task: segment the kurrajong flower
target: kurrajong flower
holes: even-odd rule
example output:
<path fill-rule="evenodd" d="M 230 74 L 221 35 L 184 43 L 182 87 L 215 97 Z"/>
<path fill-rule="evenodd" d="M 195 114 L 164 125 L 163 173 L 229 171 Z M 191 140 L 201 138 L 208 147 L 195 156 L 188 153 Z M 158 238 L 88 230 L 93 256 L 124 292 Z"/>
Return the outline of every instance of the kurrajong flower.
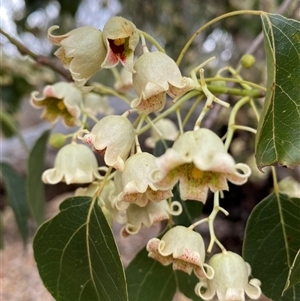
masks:
<path fill-rule="evenodd" d="M 80 137 L 83 141 L 85 143 L 92 145 L 94 150 L 100 154 L 104 156 L 104 160 L 107 165 L 113 167 L 117 169 L 123 170 L 124 166 L 124 161 L 127 157 L 129 153 L 133 143 L 134 139 L 134 129 L 131 123 L 125 116 L 114 115 L 110 115 L 103 118 L 98 122 L 95 125 L 90 132 L 84 135 L 84 137 Z"/>
<path fill-rule="evenodd" d="M 148 228 L 155 224 L 160 222 L 164 220 L 169 220 L 171 215 L 177 215 L 181 213 L 182 209 L 180 203 L 174 201 L 170 206 L 167 201 L 168 200 L 163 200 L 157 203 L 150 202 L 146 206 L 142 207 L 135 204 L 130 204 L 126 211 L 127 221 L 126 225 L 122 228 L 120 233 L 122 237 L 126 237 L 130 235 L 136 234 L 143 226 Z M 174 210 L 175 206 L 178 206 L 177 210 Z"/>
<path fill-rule="evenodd" d="M 44 88 L 42 97 L 38 97 L 39 91 L 32 92 L 31 99 L 31 104 L 36 108 L 44 108 L 42 115 L 42 117 L 50 122 L 55 122 L 61 117 L 66 126 L 74 126 L 78 120 L 81 114 L 80 106 L 83 100 L 83 96 L 80 90 L 72 83 L 62 82 L 58 82 L 53 85 L 49 85 Z"/>
<path fill-rule="evenodd" d="M 249 264 L 244 261 L 242 257 L 235 253 L 228 251 L 220 254 L 216 254 L 209 260 L 209 264 L 215 273 L 213 279 L 202 280 L 196 285 L 195 290 L 196 294 L 200 296 L 204 300 L 212 300 L 216 293 L 218 300 L 223 301 L 245 301 L 245 293 L 252 299 L 257 299 L 261 296 L 261 291 L 260 287 L 261 283 L 258 279 L 251 279 L 249 282 L 249 277 L 251 273 L 251 268 Z"/>
<path fill-rule="evenodd" d="M 191 78 L 182 77 L 181 73 L 175 62 L 167 55 L 161 52 L 146 52 L 138 58 L 134 65 L 134 70 L 137 72 L 133 74 L 133 85 L 138 97 L 131 102 L 131 107 L 136 109 L 140 112 L 148 113 L 160 111 L 164 108 L 167 94 L 172 97 L 175 97 L 184 93 L 194 88 L 195 84 Z"/>
<path fill-rule="evenodd" d="M 102 65 L 103 68 L 110 68 L 116 66 L 120 62 L 129 72 L 134 72 L 133 65 L 134 51 L 139 41 L 139 35 L 136 26 L 130 21 L 122 17 L 117 16 L 109 19 L 104 26 L 103 31 L 103 40 L 107 49 L 107 53 L 104 61 Z"/>
<path fill-rule="evenodd" d="M 181 226 L 176 226 L 169 230 L 161 239 L 155 238 L 149 240 L 146 247 L 149 253 L 148 256 L 160 262 L 161 264 L 166 265 L 173 263 L 173 270 L 181 270 L 189 274 L 193 271 L 198 278 L 203 279 L 209 278 L 210 280 L 214 275 L 214 271 L 210 266 L 204 263 L 205 259 L 205 248 L 203 239 L 201 235 L 191 229 Z"/>
<path fill-rule="evenodd" d="M 59 26 L 51 26 L 48 31 L 48 38 L 52 44 L 61 46 L 54 54 L 58 57 L 66 69 L 70 71 L 73 79 L 78 86 L 79 87 L 84 86 L 88 79 L 90 79 L 94 74 L 100 70 L 107 53 L 107 51 L 103 41 L 102 32 L 96 28 L 88 26 L 80 27 L 71 31 L 66 34 L 56 36 L 52 34 L 53 31 L 59 28 Z"/>
<path fill-rule="evenodd" d="M 60 182 L 66 182 L 66 184 L 71 184 L 75 183 L 79 184 L 86 183 L 90 183 L 97 179 L 102 178 L 98 171 L 98 164 L 95 156 L 91 149 L 85 145 L 76 143 L 72 143 L 63 147 L 59 150 L 55 159 L 54 168 L 49 169 L 43 172 L 42 177 L 43 182 L 49 184 L 56 184 Z"/>
<path fill-rule="evenodd" d="M 158 202 L 167 199 L 173 195 L 171 189 L 163 190 L 158 189 L 149 179 L 149 173 L 156 167 L 155 162 L 156 157 L 149 153 L 145 152 L 139 152 L 128 158 L 125 162 L 124 169 L 122 173 L 122 182 L 123 190 L 118 196 L 117 201 L 121 202 L 134 203 L 140 206 L 146 206 L 150 202 Z"/>
<path fill-rule="evenodd" d="M 83 95 L 83 102 L 84 108 L 86 112 L 92 115 L 102 114 L 109 115 L 107 114 L 112 114 L 113 110 L 113 109 L 109 104 L 108 98 L 107 96 L 103 96 L 93 92 L 90 92 Z"/>
<path fill-rule="evenodd" d="M 245 183 L 250 175 L 251 171 L 248 165 L 241 163 L 236 164 L 231 156 L 227 153 L 222 141 L 215 133 L 208 129 L 201 128 L 195 131 L 188 131 L 181 135 L 175 142 L 172 147 L 166 151 L 163 155 L 156 159 L 157 169 L 152 172 L 151 177 L 156 186 L 162 189 L 167 189 L 173 187 L 179 180 L 179 185 L 180 195 L 182 200 L 192 199 L 205 203 L 207 198 L 208 188 L 213 192 L 224 190 L 228 190 L 228 185 L 227 180 L 235 184 L 240 185 Z"/>
<path fill-rule="evenodd" d="M 168 141 L 173 141 L 177 139 L 179 131 L 175 124 L 172 120 L 165 118 L 164 118 L 159 120 L 159 121 L 155 123 L 157 129 L 156 131 L 153 127 L 151 130 L 151 136 L 149 137 L 145 140 L 145 144 L 147 147 L 154 148 L 157 142 L 161 139 L 170 140 Z M 157 131 L 157 130 L 161 133 L 161 137 Z"/>

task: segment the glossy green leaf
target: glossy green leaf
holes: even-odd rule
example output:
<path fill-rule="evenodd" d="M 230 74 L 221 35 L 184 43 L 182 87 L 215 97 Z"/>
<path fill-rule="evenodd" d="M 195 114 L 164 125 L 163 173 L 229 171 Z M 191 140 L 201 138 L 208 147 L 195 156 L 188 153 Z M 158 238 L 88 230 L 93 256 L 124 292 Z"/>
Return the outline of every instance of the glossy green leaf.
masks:
<path fill-rule="evenodd" d="M 14 213 L 19 230 L 25 246 L 26 245 L 28 234 L 27 220 L 28 216 L 28 207 L 26 197 L 25 184 L 23 179 L 9 164 L 2 162 L 4 163 L 0 163 L 0 171 L 2 172 L 2 176 L 8 197 L 8 201 Z"/>
<path fill-rule="evenodd" d="M 293 286 L 297 284 L 299 285 L 300 283 L 300 249 L 299 249 L 293 261 L 293 263 L 291 269 L 290 268 L 288 277 L 284 290 L 284 292 Z"/>
<path fill-rule="evenodd" d="M 267 65 L 267 91 L 263 110 L 260 119 L 256 139 L 256 163 L 260 169 L 265 166 L 276 165 L 294 167 L 300 164 L 300 83 L 300 22 L 292 19 L 288 19 L 280 15 L 272 14 L 263 14 L 262 19 Z"/>
<path fill-rule="evenodd" d="M 173 272 L 172 265 L 164 266 L 153 259 L 148 257 L 148 253 L 145 247 L 136 256 L 126 269 L 126 275 L 128 287 L 129 299 L 131 301 L 172 301 L 173 297 L 177 290 L 181 291 L 185 295 L 193 300 L 201 300 L 194 292 L 194 288 L 197 283 L 197 278 L 193 275 L 189 275 L 182 272 Z"/>
<path fill-rule="evenodd" d="M 29 203 L 29 207 L 32 215 L 37 224 L 40 225 L 44 220 L 45 191 L 43 181 L 42 183 L 41 177 L 44 170 L 44 160 L 47 143 L 49 137 L 50 131 L 46 130 L 36 142 L 31 151 L 29 155 L 28 161 L 27 174 L 27 198 Z"/>
<path fill-rule="evenodd" d="M 284 194 L 278 194 L 272 193 L 257 205 L 252 212 L 247 223 L 243 248 L 243 254 L 246 261 L 249 262 L 252 268 L 252 274 L 254 278 L 258 278 L 262 283 L 262 290 L 264 294 L 273 300 L 282 301 L 300 300 L 300 284 L 296 284 L 282 295 L 294 259 L 300 247 L 300 198 L 290 198 Z"/>
<path fill-rule="evenodd" d="M 88 197 L 74 197 L 66 200 L 60 205 L 60 211 L 58 215 L 43 224 L 39 229 L 34 239 L 33 246 L 35 259 L 37 263 L 38 269 L 45 286 L 57 301 L 128 301 L 123 267 L 120 258 L 111 229 L 106 220 L 99 206 Z"/>

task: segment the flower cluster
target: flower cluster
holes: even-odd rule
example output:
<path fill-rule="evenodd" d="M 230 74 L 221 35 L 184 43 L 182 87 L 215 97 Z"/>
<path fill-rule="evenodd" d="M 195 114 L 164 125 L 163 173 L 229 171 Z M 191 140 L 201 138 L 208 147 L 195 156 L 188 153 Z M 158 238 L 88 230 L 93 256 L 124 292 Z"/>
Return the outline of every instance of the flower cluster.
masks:
<path fill-rule="evenodd" d="M 31 104 L 37 108 L 44 108 L 43 117 L 51 122 L 56 122 L 60 116 L 67 126 L 77 126 L 70 143 L 64 146 L 58 151 L 53 167 L 45 171 L 41 177 L 46 184 L 55 184 L 62 181 L 68 184 L 78 184 L 89 183 L 88 187 L 76 189 L 75 196 L 84 195 L 94 197 L 104 213 L 110 226 L 114 221 L 123 224 L 120 233 L 123 238 L 138 233 L 142 227 L 148 228 L 162 221 L 167 221 L 169 226 L 174 226 L 160 238 L 151 238 L 147 245 L 149 256 L 164 265 L 172 264 L 174 270 L 180 270 L 189 274 L 193 273 L 200 279 L 194 291 L 204 300 L 211 300 L 215 295 L 221 300 L 244 300 L 245 293 L 252 298 L 258 298 L 261 292 L 260 283 L 256 278 L 249 281 L 250 267 L 239 255 L 226 250 L 221 246 L 222 253 L 214 255 L 206 264 L 206 252 L 203 237 L 194 230 L 195 223 L 188 228 L 180 225 L 174 225 L 173 216 L 180 215 L 183 210 L 182 201 L 191 200 L 206 203 L 209 190 L 216 196 L 217 201 L 222 192 L 229 189 L 228 182 L 238 185 L 245 184 L 251 173 L 249 166 L 243 163 L 236 163 L 220 137 L 210 129 L 200 127 L 200 123 L 208 107 L 204 108 L 196 122 L 193 130 L 185 130 L 178 111 L 181 105 L 192 95 L 207 96 L 209 105 L 216 99 L 208 89 L 203 78 L 203 69 L 200 70 L 200 80 L 194 73 L 189 77 L 182 76 L 180 69 L 173 59 L 163 52 L 157 51 L 149 52 L 143 35 L 132 22 L 121 17 L 113 17 L 107 21 L 102 31 L 89 26 L 75 29 L 64 35 L 53 35 L 58 26 L 52 26 L 48 32 L 49 40 L 60 48 L 54 53 L 71 73 L 74 83 L 61 82 L 45 87 L 42 97 L 38 97 L 38 92 L 32 92 Z M 115 90 L 96 83 L 89 87 L 85 86 L 90 78 L 101 69 L 111 69 L 115 79 L 114 86 Z M 124 100 L 130 106 L 122 115 L 113 114 L 105 94 L 112 94 Z M 144 150 L 139 141 L 141 135 L 151 128 L 151 136 L 145 139 L 144 145 L 153 150 L 160 139 L 166 150 L 159 156 Z M 218 211 L 224 211 L 216 201 L 213 213 L 207 220 L 210 228 L 211 242 L 220 245 L 212 230 L 213 220 Z M 138 57 L 133 57 L 141 37 L 143 53 Z M 178 126 L 167 115 L 177 111 Z M 175 200 L 174 188 L 179 190 L 180 200 Z M 166 108 L 168 98 L 173 98 L 173 102 Z M 115 68 L 120 61 L 122 70 Z M 93 121 L 93 126 L 87 121 L 88 117 Z M 173 143 L 168 149 L 166 141 Z M 97 167 L 102 159 L 104 166 Z M 164 115 L 160 116 L 159 112 L 164 110 Z M 130 119 L 135 114 L 136 120 Z M 100 113 L 105 115 L 98 119 Z"/>

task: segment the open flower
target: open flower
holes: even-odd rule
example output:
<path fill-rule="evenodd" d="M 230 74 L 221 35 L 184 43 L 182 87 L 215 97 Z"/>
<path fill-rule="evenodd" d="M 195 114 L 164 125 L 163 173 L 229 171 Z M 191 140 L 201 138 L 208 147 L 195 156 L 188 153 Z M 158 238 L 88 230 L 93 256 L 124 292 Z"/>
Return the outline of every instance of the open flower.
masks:
<path fill-rule="evenodd" d="M 65 82 L 58 82 L 53 85 L 49 85 L 44 88 L 42 97 L 38 97 L 39 91 L 32 92 L 31 99 L 31 104 L 36 108 L 45 108 L 41 116 L 50 122 L 56 122 L 61 116 L 66 126 L 74 126 L 81 114 L 80 105 L 83 101 L 83 97 L 81 92 L 74 84 Z"/>
<path fill-rule="evenodd" d="M 126 225 L 121 229 L 121 236 L 126 237 L 130 235 L 135 234 L 144 226 L 148 228 L 155 224 L 160 222 L 164 220 L 168 220 L 171 215 L 177 215 L 182 212 L 182 208 L 180 202 L 173 202 L 170 206 L 166 200 L 163 200 L 157 203 L 150 202 L 146 206 L 142 207 L 135 204 L 130 204 L 126 211 L 127 221 Z M 178 206 L 177 210 L 173 210 L 175 206 Z"/>
<path fill-rule="evenodd" d="M 171 148 L 166 151 L 163 155 L 156 159 L 158 168 L 152 172 L 151 177 L 156 186 L 162 189 L 167 189 L 173 187 L 179 179 L 179 185 L 180 195 L 182 200 L 192 199 L 205 203 L 207 198 L 208 189 L 214 192 L 222 190 L 228 190 L 228 185 L 227 180 L 235 184 L 240 185 L 245 183 L 250 175 L 251 171 L 248 165 L 240 163 L 236 165 L 233 159 L 227 152 L 222 141 L 215 133 L 208 129 L 201 128 L 195 131 L 190 131 L 186 132 L 177 139 Z M 238 172 L 241 170 L 243 173 Z"/>
<path fill-rule="evenodd" d="M 130 21 L 122 17 L 117 16 L 109 19 L 104 26 L 103 31 L 103 40 L 107 49 L 107 53 L 104 61 L 102 65 L 103 68 L 110 68 L 117 65 L 119 61 L 129 72 L 134 72 L 133 67 L 132 69 L 133 63 L 134 51 L 139 41 L 139 35 L 137 31 L 136 26 Z"/>
<path fill-rule="evenodd" d="M 164 118 L 159 120 L 159 121 L 155 123 L 157 129 L 156 131 L 153 127 L 151 130 L 151 136 L 149 137 L 145 140 L 145 144 L 147 147 L 154 148 L 156 144 L 156 142 L 160 140 L 160 139 L 164 139 L 172 141 L 176 140 L 178 136 L 179 131 L 175 124 L 172 120 L 165 118 Z M 161 133 L 161 137 L 157 131 L 157 130 Z"/>
<path fill-rule="evenodd" d="M 131 123 L 125 116 L 114 115 L 110 115 L 103 118 L 92 128 L 91 132 L 85 131 L 82 133 L 87 133 L 83 137 L 79 137 L 85 143 L 92 145 L 94 150 L 100 154 L 104 156 L 104 160 L 107 165 L 113 167 L 117 169 L 123 170 L 124 166 L 124 161 L 127 157 L 132 146 L 134 139 L 134 129 Z"/>
<path fill-rule="evenodd" d="M 170 189 L 165 190 L 161 190 L 157 189 L 155 185 L 150 181 L 149 177 L 149 173 L 156 167 L 155 163 L 155 159 L 156 159 L 153 155 L 146 152 L 141 152 L 133 155 L 126 160 L 122 174 L 122 183 L 123 189 L 117 198 L 118 202 L 125 202 L 130 203 L 134 203 L 140 206 L 146 206 L 150 202 L 158 202 L 167 199 L 173 195 Z"/>
<path fill-rule="evenodd" d="M 166 100 L 166 93 L 173 97 L 183 94 L 194 87 L 194 83 L 192 79 L 184 77 L 182 77 L 181 73 L 175 62 L 167 55 L 161 52 L 146 52 L 138 58 L 134 65 L 134 69 L 137 73 L 133 73 L 133 85 L 138 97 L 132 101 L 131 106 L 132 108 L 136 108 L 139 112 L 149 113 L 159 111 L 164 108 Z"/>
<path fill-rule="evenodd" d="M 158 261 L 164 265 L 170 265 L 173 261 L 173 270 L 181 270 L 189 274 L 194 270 L 194 272 L 199 279 L 211 279 L 214 275 L 213 269 L 208 265 L 204 263 L 205 259 L 205 248 L 203 239 L 201 235 L 191 229 L 181 226 L 176 226 L 169 230 L 161 239 L 153 238 L 148 241 L 146 248 L 149 253 L 148 256 Z"/>
<path fill-rule="evenodd" d="M 196 294 L 200 296 L 204 300 L 212 300 L 216 293 L 218 300 L 222 301 L 245 301 L 245 293 L 252 299 L 257 299 L 261 296 L 260 281 L 257 279 L 248 280 L 251 272 L 251 268 L 249 264 L 244 261 L 242 257 L 235 253 L 229 251 L 224 253 L 216 254 L 209 260 L 209 264 L 215 273 L 213 279 L 202 280 L 196 285 L 195 290 Z M 202 292 L 204 288 L 206 292 Z"/>
<path fill-rule="evenodd" d="M 42 175 L 42 179 L 44 183 L 51 184 L 56 184 L 59 182 L 66 182 L 66 184 L 71 184 L 75 183 L 79 184 L 86 183 L 90 183 L 96 179 L 102 178 L 98 171 L 98 164 L 95 156 L 91 149 L 85 145 L 72 143 L 63 147 L 59 150 L 55 159 L 54 168 L 44 171 Z"/>
<path fill-rule="evenodd" d="M 65 68 L 69 70 L 75 83 L 80 87 L 84 86 L 88 79 L 92 77 L 95 73 L 99 71 L 107 53 L 106 47 L 103 42 L 102 32 L 95 28 L 88 26 L 80 27 L 71 31 L 66 34 L 56 36 L 52 34 L 53 31 L 59 28 L 59 26 L 51 26 L 48 31 L 48 39 L 55 45 L 61 46 L 54 54 L 58 57 L 63 64 Z"/>

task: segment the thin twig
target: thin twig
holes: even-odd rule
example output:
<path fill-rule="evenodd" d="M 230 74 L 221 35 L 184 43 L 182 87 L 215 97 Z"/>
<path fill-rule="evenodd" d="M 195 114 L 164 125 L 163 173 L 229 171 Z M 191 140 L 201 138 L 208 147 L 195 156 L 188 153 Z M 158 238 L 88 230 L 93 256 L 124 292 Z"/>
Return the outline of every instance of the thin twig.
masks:
<path fill-rule="evenodd" d="M 34 60 L 39 64 L 50 68 L 60 74 L 64 77 L 69 81 L 72 81 L 72 78 L 70 72 L 62 66 L 62 65 L 58 60 L 54 59 L 41 55 L 39 55 L 35 53 L 30 50 L 16 39 L 11 36 L 0 28 L 0 33 L 6 37 L 12 44 L 16 46 L 18 50 L 22 55 L 31 57 Z"/>

